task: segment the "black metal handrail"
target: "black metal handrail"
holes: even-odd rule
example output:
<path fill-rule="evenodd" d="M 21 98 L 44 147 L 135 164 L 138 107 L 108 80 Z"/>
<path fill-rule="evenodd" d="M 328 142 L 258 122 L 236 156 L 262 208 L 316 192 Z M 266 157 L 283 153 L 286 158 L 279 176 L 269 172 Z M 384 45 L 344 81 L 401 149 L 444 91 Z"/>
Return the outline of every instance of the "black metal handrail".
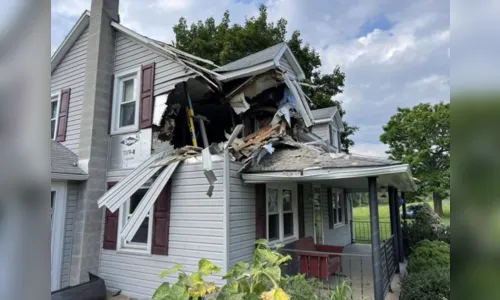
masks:
<path fill-rule="evenodd" d="M 392 235 L 384 241 L 381 245 L 381 256 L 382 278 L 384 294 L 385 296 L 389 291 L 392 292 L 391 281 L 396 272 L 397 268 L 397 257 L 394 248 L 395 239 L 394 235 Z"/>
<path fill-rule="evenodd" d="M 370 221 L 357 221 L 351 220 L 352 242 L 363 243 L 367 243 L 371 242 L 371 226 Z M 379 226 L 380 238 L 381 241 L 385 240 L 391 237 L 391 226 L 390 222 L 379 222 Z"/>

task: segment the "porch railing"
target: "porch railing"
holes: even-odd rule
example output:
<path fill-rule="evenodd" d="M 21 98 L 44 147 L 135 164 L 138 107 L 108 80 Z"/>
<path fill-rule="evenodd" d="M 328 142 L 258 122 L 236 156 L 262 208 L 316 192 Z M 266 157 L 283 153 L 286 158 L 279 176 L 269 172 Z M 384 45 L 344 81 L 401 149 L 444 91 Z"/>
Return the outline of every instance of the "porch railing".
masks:
<path fill-rule="evenodd" d="M 361 243 L 371 243 L 371 226 L 370 221 L 357 221 L 351 220 L 351 226 L 353 234 L 352 238 L 352 242 Z M 390 222 L 379 222 L 380 239 L 381 241 L 386 240 L 391 237 L 391 227 Z"/>
<path fill-rule="evenodd" d="M 373 286 L 373 272 L 370 254 L 339 253 L 310 251 L 286 248 L 281 248 L 279 252 L 290 255 L 293 259 L 282 266 L 282 274 L 287 275 L 295 275 L 300 273 L 304 274 L 307 278 L 315 278 L 323 283 L 325 291 L 334 289 L 345 281 L 351 289 L 355 299 L 371 299 L 374 291 Z M 334 260 L 340 260 L 340 266 L 331 274 L 328 270 L 325 277 L 320 275 L 325 271 L 324 268 L 332 264 Z M 315 255 L 322 255 L 321 259 L 315 259 Z"/>
<path fill-rule="evenodd" d="M 381 244 L 381 257 L 382 277 L 384 296 L 390 291 L 392 293 L 391 281 L 396 272 L 398 263 L 395 251 L 394 249 L 395 237 L 396 236 L 392 235 Z"/>

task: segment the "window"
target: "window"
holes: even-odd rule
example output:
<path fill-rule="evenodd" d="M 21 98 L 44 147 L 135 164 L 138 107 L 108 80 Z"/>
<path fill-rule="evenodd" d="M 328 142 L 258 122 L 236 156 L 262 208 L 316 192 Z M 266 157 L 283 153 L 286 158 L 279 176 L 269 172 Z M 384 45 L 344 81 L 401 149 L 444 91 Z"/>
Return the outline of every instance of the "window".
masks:
<path fill-rule="evenodd" d="M 57 134 L 57 130 L 59 111 L 60 94 L 56 94 L 51 96 L 51 139 L 55 139 L 55 138 Z"/>
<path fill-rule="evenodd" d="M 338 133 L 337 129 L 332 126 L 330 126 L 331 132 L 330 131 L 331 137 L 331 142 L 332 146 L 338 148 L 338 141 L 339 141 L 338 137 Z"/>
<path fill-rule="evenodd" d="M 124 241 L 126 240 L 119 236 L 118 241 L 118 249 L 127 249 L 150 252 L 151 248 L 152 234 L 152 222 L 151 218 L 153 214 L 153 208 L 148 214 L 134 236 L 130 242 Z M 130 218 L 147 191 L 147 188 L 142 188 L 135 192 L 131 197 L 120 209 L 119 214 L 119 234 L 126 223 Z"/>
<path fill-rule="evenodd" d="M 345 203 L 342 196 L 341 192 L 337 190 L 330 189 L 329 194 L 330 197 L 329 202 L 329 225 L 330 229 L 340 226 L 344 225 L 345 218 L 344 213 L 344 209 Z"/>
<path fill-rule="evenodd" d="M 297 207 L 296 190 L 293 186 L 287 187 L 289 186 L 280 187 L 268 186 L 267 193 L 267 216 L 268 240 L 271 242 L 277 242 L 292 239 L 298 237 L 298 216 Z"/>
<path fill-rule="evenodd" d="M 117 134 L 137 131 L 139 128 L 138 116 L 139 117 L 139 81 L 140 68 L 125 72 L 115 75 L 113 102 L 112 127 L 112 133 Z"/>

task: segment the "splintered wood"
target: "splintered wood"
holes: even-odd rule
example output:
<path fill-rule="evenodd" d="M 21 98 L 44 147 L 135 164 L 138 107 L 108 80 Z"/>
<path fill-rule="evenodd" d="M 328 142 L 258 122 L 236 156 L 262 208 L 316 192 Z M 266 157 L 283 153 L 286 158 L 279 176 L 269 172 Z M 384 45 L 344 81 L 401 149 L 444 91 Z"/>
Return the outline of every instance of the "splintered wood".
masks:
<path fill-rule="evenodd" d="M 238 160 L 240 160 L 244 157 L 248 158 L 252 156 L 258 150 L 263 146 L 269 142 L 272 138 L 280 136 L 277 131 L 281 124 L 276 124 L 274 125 L 270 125 L 263 128 L 258 131 L 247 136 L 241 139 L 236 140 L 232 143 L 230 148 L 234 157 Z"/>

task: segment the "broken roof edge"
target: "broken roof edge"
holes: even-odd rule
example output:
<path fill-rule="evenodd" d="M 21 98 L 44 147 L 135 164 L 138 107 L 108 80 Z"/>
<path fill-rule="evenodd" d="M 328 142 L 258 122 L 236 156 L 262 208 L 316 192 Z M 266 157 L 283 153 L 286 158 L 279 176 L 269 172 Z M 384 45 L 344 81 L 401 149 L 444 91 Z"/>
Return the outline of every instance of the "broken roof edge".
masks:
<path fill-rule="evenodd" d="M 286 58 L 296 73 L 296 79 L 299 81 L 305 80 L 305 74 L 302 68 L 298 62 L 295 56 L 286 42 L 284 42 L 282 48 L 281 48 L 276 56 L 273 61 L 277 67 L 281 67 L 281 66 L 279 61 L 284 54 Z"/>
<path fill-rule="evenodd" d="M 90 21 L 90 12 L 87 10 L 85 10 L 74 25 L 56 50 L 51 57 L 51 73 L 52 73 L 67 53 L 71 48 L 81 34 L 87 27 Z"/>
<path fill-rule="evenodd" d="M 393 165 L 373 167 L 360 167 L 326 168 L 306 168 L 301 170 L 291 171 L 269 171 L 249 173 L 243 172 L 241 175 L 245 184 L 251 184 L 275 182 L 292 181 L 302 182 L 307 181 L 332 180 L 339 179 L 362 178 L 374 176 L 393 175 L 401 174 L 407 182 L 406 187 L 399 188 L 402 191 L 416 191 L 416 185 L 412 175 L 410 166 L 407 164 L 399 164 L 397 165 Z"/>

